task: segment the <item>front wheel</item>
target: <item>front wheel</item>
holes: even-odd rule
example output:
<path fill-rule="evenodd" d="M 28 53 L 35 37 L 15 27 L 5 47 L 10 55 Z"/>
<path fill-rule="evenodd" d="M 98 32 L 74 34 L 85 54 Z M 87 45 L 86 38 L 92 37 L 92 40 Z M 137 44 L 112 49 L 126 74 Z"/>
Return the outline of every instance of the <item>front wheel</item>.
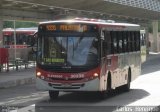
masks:
<path fill-rule="evenodd" d="M 57 99 L 59 94 L 59 91 L 49 91 L 49 95 L 51 100 Z"/>
<path fill-rule="evenodd" d="M 110 73 L 107 79 L 107 84 L 106 88 L 107 86 L 106 91 L 103 91 L 99 92 L 99 95 L 101 99 L 104 99 L 110 96 L 112 92 L 111 83 L 111 77 Z"/>

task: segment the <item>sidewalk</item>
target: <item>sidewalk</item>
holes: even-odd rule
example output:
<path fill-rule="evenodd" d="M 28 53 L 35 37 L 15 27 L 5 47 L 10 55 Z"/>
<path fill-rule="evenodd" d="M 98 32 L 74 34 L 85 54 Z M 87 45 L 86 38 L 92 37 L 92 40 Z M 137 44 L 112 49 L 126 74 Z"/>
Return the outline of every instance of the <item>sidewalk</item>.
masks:
<path fill-rule="evenodd" d="M 31 68 L 25 69 L 22 69 L 18 71 L 1 72 L 0 73 L 0 89 L 3 88 L 5 88 L 17 86 L 27 84 L 35 83 L 35 67 Z"/>

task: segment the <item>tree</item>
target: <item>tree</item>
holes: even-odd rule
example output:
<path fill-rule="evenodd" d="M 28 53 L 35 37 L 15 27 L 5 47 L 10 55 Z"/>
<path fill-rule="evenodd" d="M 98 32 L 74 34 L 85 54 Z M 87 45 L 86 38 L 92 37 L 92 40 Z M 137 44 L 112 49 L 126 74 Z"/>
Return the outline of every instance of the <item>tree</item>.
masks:
<path fill-rule="evenodd" d="M 13 28 L 14 27 L 13 22 L 14 21 L 4 21 L 3 28 Z"/>
<path fill-rule="evenodd" d="M 15 23 L 16 26 L 15 27 L 18 28 L 25 28 L 32 27 L 36 27 L 39 25 L 35 22 L 31 22 L 21 21 L 16 21 L 16 25 Z M 12 21 L 4 21 L 3 29 L 4 28 L 14 28 L 14 24 L 14 22 Z"/>

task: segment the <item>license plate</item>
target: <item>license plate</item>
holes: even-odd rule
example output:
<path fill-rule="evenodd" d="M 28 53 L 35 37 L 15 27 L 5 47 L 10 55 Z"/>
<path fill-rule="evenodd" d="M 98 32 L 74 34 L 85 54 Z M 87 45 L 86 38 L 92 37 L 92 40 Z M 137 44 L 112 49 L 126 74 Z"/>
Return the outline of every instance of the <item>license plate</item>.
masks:
<path fill-rule="evenodd" d="M 73 85 L 69 84 L 63 84 L 63 87 L 71 87 Z"/>

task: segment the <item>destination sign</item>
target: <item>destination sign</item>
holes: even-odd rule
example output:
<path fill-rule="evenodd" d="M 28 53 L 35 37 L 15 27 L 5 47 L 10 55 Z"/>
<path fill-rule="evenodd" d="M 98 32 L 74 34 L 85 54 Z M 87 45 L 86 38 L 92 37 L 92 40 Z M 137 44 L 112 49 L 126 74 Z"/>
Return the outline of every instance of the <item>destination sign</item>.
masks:
<path fill-rule="evenodd" d="M 56 30 L 61 31 L 75 31 L 84 32 L 88 30 L 87 25 L 83 25 L 71 24 L 64 24 L 62 25 L 46 25 L 46 29 L 49 31 L 58 31 Z"/>
<path fill-rule="evenodd" d="M 44 62 L 51 63 L 64 63 L 64 59 L 54 58 L 44 58 L 44 60 L 43 58 Z"/>
<path fill-rule="evenodd" d="M 93 32 L 97 30 L 97 27 L 95 25 L 91 25 L 77 24 L 49 24 L 45 25 L 46 32 L 47 31 L 57 32 L 61 31 L 59 32 L 63 31 L 67 31 L 82 32 Z"/>

